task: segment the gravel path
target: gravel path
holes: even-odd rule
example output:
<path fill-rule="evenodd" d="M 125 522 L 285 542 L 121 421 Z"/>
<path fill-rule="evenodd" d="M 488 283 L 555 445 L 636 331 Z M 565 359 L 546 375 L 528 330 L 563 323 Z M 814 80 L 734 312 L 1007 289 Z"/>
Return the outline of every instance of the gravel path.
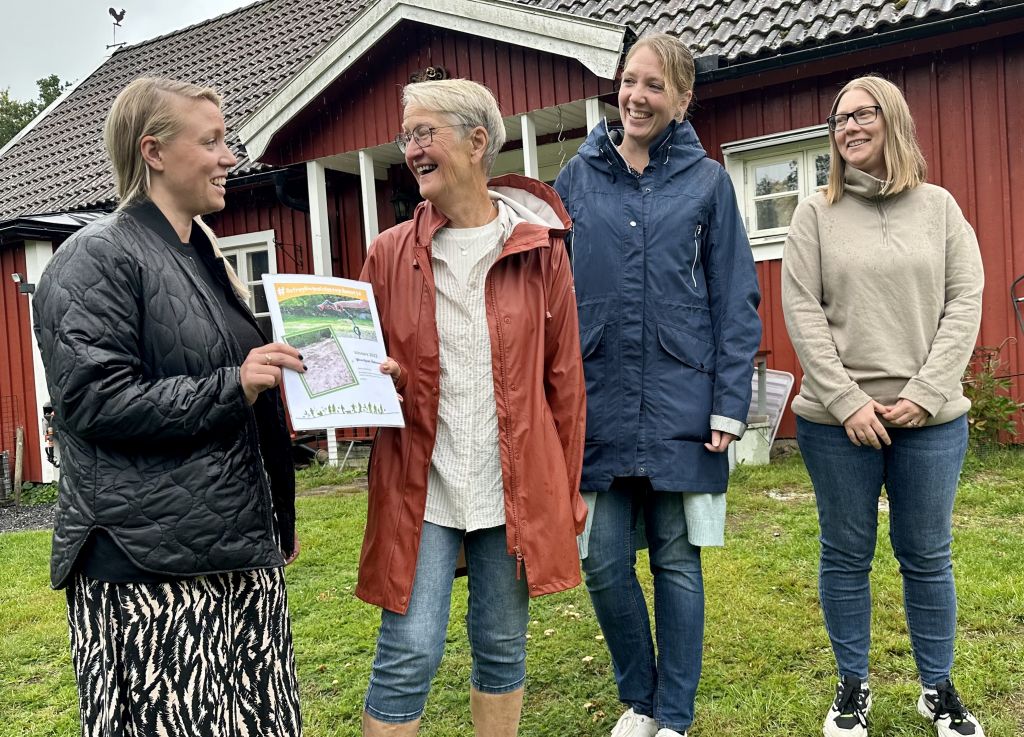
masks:
<path fill-rule="evenodd" d="M 0 533 L 33 530 L 52 529 L 55 507 L 55 503 L 29 506 L 24 506 L 16 509 L 12 506 L 0 507 Z"/>

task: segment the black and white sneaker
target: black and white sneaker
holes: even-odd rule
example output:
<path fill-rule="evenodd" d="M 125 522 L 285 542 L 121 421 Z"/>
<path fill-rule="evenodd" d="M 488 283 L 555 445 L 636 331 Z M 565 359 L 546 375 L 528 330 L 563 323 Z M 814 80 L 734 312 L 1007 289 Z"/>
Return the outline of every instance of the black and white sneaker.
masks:
<path fill-rule="evenodd" d="M 868 731 L 867 715 L 871 706 L 870 690 L 857 678 L 843 676 L 837 686 L 837 695 L 826 717 L 823 727 L 824 737 L 867 737 Z"/>
<path fill-rule="evenodd" d="M 947 680 L 937 685 L 935 693 L 923 692 L 918 701 L 918 711 L 924 717 L 933 721 L 939 737 L 984 737 L 984 731 L 975 717 L 966 709 L 951 681 Z"/>

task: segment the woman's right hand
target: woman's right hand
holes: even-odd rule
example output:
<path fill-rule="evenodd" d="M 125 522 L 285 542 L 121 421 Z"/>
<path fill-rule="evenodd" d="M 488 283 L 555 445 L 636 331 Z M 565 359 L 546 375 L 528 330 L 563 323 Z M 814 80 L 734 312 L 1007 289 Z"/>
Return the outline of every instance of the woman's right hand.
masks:
<path fill-rule="evenodd" d="M 284 343 L 275 342 L 253 349 L 243 361 L 240 372 L 242 388 L 250 405 L 254 404 L 259 394 L 264 391 L 279 385 L 282 378 L 282 369 L 287 368 L 303 374 L 306 368 L 302 361 L 302 355 L 294 348 Z"/>
<path fill-rule="evenodd" d="M 389 375 L 396 386 L 397 387 L 400 378 L 402 374 L 402 369 L 399 363 L 390 357 L 386 357 L 385 361 L 380 364 L 379 369 L 382 374 Z M 401 404 L 404 401 L 402 395 L 398 394 L 398 399 Z"/>
<path fill-rule="evenodd" d="M 876 449 L 880 449 L 882 443 L 890 445 L 891 441 L 878 415 L 887 411 L 887 407 L 875 401 L 871 400 L 845 420 L 843 425 L 851 442 L 858 446 L 865 444 L 869 445 Z"/>
<path fill-rule="evenodd" d="M 392 357 L 386 357 L 385 361 L 381 363 L 379 368 L 381 373 L 386 375 L 390 375 L 393 381 L 397 384 L 402 372 L 401 366 Z"/>

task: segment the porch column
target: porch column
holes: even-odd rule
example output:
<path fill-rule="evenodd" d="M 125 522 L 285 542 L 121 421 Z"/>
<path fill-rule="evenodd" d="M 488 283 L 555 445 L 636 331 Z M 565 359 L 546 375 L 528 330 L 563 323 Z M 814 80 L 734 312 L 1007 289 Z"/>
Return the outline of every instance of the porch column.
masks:
<path fill-rule="evenodd" d="M 325 167 L 319 161 L 310 161 L 306 163 L 308 196 L 310 210 L 309 217 L 311 232 L 311 243 L 313 262 L 313 271 L 314 275 L 333 276 L 326 187 Z"/>
<path fill-rule="evenodd" d="M 585 101 L 586 123 L 588 135 L 601 121 L 602 103 L 598 98 L 590 98 Z"/>
<path fill-rule="evenodd" d="M 363 223 L 366 242 L 366 248 L 370 243 L 379 234 L 374 161 L 369 151 L 364 149 L 358 152 L 361 198 L 363 214 Z"/>
<path fill-rule="evenodd" d="M 29 328 L 32 335 L 31 346 L 35 395 L 35 406 L 26 408 L 26 423 L 33 422 L 38 430 L 39 441 L 38 456 L 41 463 L 42 479 L 45 483 L 59 479 L 59 469 L 55 469 L 46 459 L 45 448 L 45 438 L 42 431 L 42 406 L 50 400 L 42 361 L 37 342 L 34 337 L 34 330 L 32 310 L 28 309 Z M 25 241 L 25 253 L 26 281 L 31 284 L 37 284 L 44 269 L 53 255 L 53 244 L 49 241 Z"/>
<path fill-rule="evenodd" d="M 534 119 L 528 114 L 524 114 L 520 116 L 522 135 L 523 167 L 525 176 L 539 179 L 539 170 L 536 139 L 536 129 Z"/>

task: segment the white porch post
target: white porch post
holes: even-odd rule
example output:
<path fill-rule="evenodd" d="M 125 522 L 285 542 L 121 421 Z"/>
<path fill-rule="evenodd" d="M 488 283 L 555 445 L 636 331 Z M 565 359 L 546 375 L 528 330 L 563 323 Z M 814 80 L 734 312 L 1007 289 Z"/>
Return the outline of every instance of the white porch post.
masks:
<path fill-rule="evenodd" d="M 329 224 L 326 194 L 326 184 L 325 167 L 319 161 L 310 161 L 306 163 L 308 195 L 310 210 L 309 216 L 311 232 L 311 242 L 313 261 L 313 271 L 314 275 L 332 276 L 332 266 Z"/>
<path fill-rule="evenodd" d="M 536 138 L 536 127 L 533 118 L 528 114 L 524 114 L 520 116 L 522 135 L 522 145 L 524 174 L 529 177 L 535 178 L 539 178 L 539 169 Z"/>
<path fill-rule="evenodd" d="M 590 98 L 585 101 L 586 123 L 588 133 L 596 127 L 600 122 L 602 117 L 601 113 L 602 103 L 598 98 Z"/>
<path fill-rule="evenodd" d="M 311 243 L 313 259 L 313 274 L 324 276 L 333 276 L 327 200 L 326 195 L 326 170 L 323 164 L 317 161 L 310 161 L 306 163 L 307 175 L 308 198 L 310 209 L 309 216 L 311 232 Z M 326 435 L 329 462 L 332 466 L 337 464 L 338 454 L 337 431 L 333 428 L 327 428 Z"/>
<path fill-rule="evenodd" d="M 363 223 L 367 247 L 379 232 L 374 161 L 369 151 L 364 149 L 358 152 L 361 198 L 363 213 Z"/>
<path fill-rule="evenodd" d="M 31 343 L 33 370 L 33 379 L 36 399 L 35 406 L 26 408 L 26 422 L 34 422 L 39 431 L 39 457 L 41 461 L 42 479 L 45 483 L 59 479 L 59 469 L 55 469 L 46 459 L 45 448 L 45 438 L 42 431 L 42 405 L 50 401 L 42 360 L 34 334 L 33 318 L 31 308 L 28 312 L 29 326 L 32 336 Z M 53 247 L 51 241 L 25 241 L 26 283 L 37 284 L 44 269 L 53 255 Z"/>

